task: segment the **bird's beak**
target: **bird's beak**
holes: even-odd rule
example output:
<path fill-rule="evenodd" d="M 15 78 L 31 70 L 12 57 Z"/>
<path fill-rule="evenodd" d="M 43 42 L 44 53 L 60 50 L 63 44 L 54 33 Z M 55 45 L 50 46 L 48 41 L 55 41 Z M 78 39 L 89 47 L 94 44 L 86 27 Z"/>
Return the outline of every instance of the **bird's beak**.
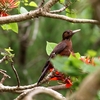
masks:
<path fill-rule="evenodd" d="M 73 33 L 73 34 L 80 31 L 82 29 L 78 29 L 71 32 Z"/>

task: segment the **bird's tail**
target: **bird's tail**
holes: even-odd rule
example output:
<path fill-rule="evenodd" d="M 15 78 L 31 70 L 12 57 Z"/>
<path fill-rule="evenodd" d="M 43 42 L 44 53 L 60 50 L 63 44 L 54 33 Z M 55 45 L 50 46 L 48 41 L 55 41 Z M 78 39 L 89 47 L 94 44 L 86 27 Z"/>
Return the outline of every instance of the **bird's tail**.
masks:
<path fill-rule="evenodd" d="M 38 80 L 37 85 L 39 85 L 39 84 L 43 79 L 47 73 L 49 69 L 49 65 L 50 61 L 48 61 L 45 65 L 42 71 L 42 73 L 39 79 Z"/>

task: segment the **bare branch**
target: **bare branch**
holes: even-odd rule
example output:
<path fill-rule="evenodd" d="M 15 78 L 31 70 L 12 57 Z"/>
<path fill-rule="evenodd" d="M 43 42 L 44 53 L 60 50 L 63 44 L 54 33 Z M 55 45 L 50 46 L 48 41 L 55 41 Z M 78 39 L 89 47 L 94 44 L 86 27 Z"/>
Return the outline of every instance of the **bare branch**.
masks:
<path fill-rule="evenodd" d="M 30 11 L 30 12 L 17 15 L 15 15 L 4 17 L 0 17 L 0 24 L 11 23 L 15 22 L 19 22 L 23 21 L 34 18 L 39 16 L 40 10 L 41 9 L 36 9 L 38 10 Z"/>
<path fill-rule="evenodd" d="M 44 5 L 43 10 L 44 11 L 49 12 L 50 8 L 60 0 L 50 0 Z"/>
<path fill-rule="evenodd" d="M 7 59 L 5 55 L 1 60 L 0 58 L 0 63 L 1 63 Z"/>
<path fill-rule="evenodd" d="M 23 93 L 16 98 L 15 100 L 32 100 L 32 99 L 35 95 L 43 93 L 47 94 L 51 96 L 57 100 L 66 100 L 66 98 L 59 93 L 51 89 L 50 89 L 43 87 L 35 87 L 34 89 L 28 90 Z"/>
<path fill-rule="evenodd" d="M 100 23 L 96 20 L 88 19 L 81 19 L 71 18 L 67 16 L 63 15 L 53 14 L 47 12 L 43 13 L 45 12 L 42 12 L 41 16 L 46 17 L 58 19 L 61 19 L 69 22 L 76 23 L 87 23 L 98 24 Z"/>
<path fill-rule="evenodd" d="M 20 85 L 20 80 L 17 72 L 14 66 L 14 64 L 15 63 L 11 62 L 11 66 L 14 72 L 18 83 L 18 88 Z"/>
<path fill-rule="evenodd" d="M 59 13 L 63 11 L 70 6 L 71 2 L 69 2 L 69 3 L 64 5 L 64 7 L 62 7 L 62 8 L 58 10 L 50 11 L 50 13 Z"/>
<path fill-rule="evenodd" d="M 63 84 L 54 86 L 47 87 L 52 89 L 55 90 L 59 90 L 66 89 L 66 84 Z"/>
<path fill-rule="evenodd" d="M 20 90 L 24 90 L 33 88 L 37 86 L 37 83 L 33 84 L 24 86 L 17 87 L 19 86 L 4 86 L 4 84 L 1 88 L 0 86 L 0 92 L 11 92 L 16 93 L 17 92 L 18 94 L 18 90 L 20 94 L 21 93 L 23 92 Z"/>
<path fill-rule="evenodd" d="M 98 24 L 100 23 L 96 20 L 88 19 L 81 19 L 71 18 L 67 16 L 63 15 L 56 14 L 52 14 L 47 12 L 43 12 L 39 9 L 36 10 L 32 11 L 31 11 L 27 13 L 16 15 L 9 16 L 5 17 L 0 17 L 0 24 L 10 23 L 23 21 L 26 20 L 37 17 L 39 17 L 39 16 L 52 18 L 59 19 L 74 23 L 87 23 Z"/>
<path fill-rule="evenodd" d="M 10 78 L 10 76 L 5 73 L 3 69 L 3 71 L 1 70 L 0 69 L 0 73 L 4 75 L 3 76 L 0 82 L 0 84 L 3 84 L 7 77 Z"/>
<path fill-rule="evenodd" d="M 55 14 L 49 13 L 48 14 L 48 9 L 52 7 L 54 4 L 58 2 L 58 0 L 49 0 L 44 6 L 33 11 L 31 11 L 27 13 L 16 15 L 9 16 L 5 17 L 0 17 L 0 24 L 11 23 L 16 22 L 20 22 L 26 20 L 31 19 L 42 16 L 43 17 L 47 17 L 52 18 L 59 19 L 74 23 L 87 23 L 98 24 L 100 23 L 96 20 L 86 19 L 77 19 L 68 17 L 64 15 Z"/>
<path fill-rule="evenodd" d="M 50 11 L 50 13 L 59 13 L 63 11 L 68 7 L 66 6 L 64 6 L 64 7 L 58 10 Z"/>

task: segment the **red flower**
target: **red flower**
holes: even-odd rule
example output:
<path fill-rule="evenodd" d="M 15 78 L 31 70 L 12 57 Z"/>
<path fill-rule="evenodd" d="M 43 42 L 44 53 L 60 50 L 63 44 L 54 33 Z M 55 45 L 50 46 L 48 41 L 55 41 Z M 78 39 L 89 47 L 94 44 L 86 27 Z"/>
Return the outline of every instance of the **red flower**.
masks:
<path fill-rule="evenodd" d="M 12 10 L 12 9 L 17 7 L 18 5 L 18 0 L 0 0 L 0 17 L 7 16 L 9 15 L 7 13 Z"/>
<path fill-rule="evenodd" d="M 52 81 L 57 81 L 57 80 L 67 85 L 64 85 L 67 87 L 65 88 L 70 88 L 72 86 L 72 82 L 70 78 L 71 77 L 68 77 L 64 74 L 58 71 L 57 70 L 49 80 Z M 53 68 L 49 70 L 51 71 L 49 72 L 52 72 Z"/>
<path fill-rule="evenodd" d="M 5 12 L 3 11 L 2 11 L 0 11 L 0 17 L 7 16 L 9 15 Z"/>

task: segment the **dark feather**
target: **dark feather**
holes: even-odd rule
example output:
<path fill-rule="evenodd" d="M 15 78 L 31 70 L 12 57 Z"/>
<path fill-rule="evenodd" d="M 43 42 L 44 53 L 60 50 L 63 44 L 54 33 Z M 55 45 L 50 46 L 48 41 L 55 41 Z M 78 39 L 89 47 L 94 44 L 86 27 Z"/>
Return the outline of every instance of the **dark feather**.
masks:
<path fill-rule="evenodd" d="M 65 42 L 60 42 L 54 49 L 51 53 L 49 57 L 49 60 L 48 60 L 43 68 L 42 73 L 37 83 L 38 85 L 40 82 L 40 80 L 41 82 L 47 73 L 50 67 L 49 64 L 50 66 L 50 59 L 54 57 L 56 55 L 63 51 L 67 45 Z"/>

